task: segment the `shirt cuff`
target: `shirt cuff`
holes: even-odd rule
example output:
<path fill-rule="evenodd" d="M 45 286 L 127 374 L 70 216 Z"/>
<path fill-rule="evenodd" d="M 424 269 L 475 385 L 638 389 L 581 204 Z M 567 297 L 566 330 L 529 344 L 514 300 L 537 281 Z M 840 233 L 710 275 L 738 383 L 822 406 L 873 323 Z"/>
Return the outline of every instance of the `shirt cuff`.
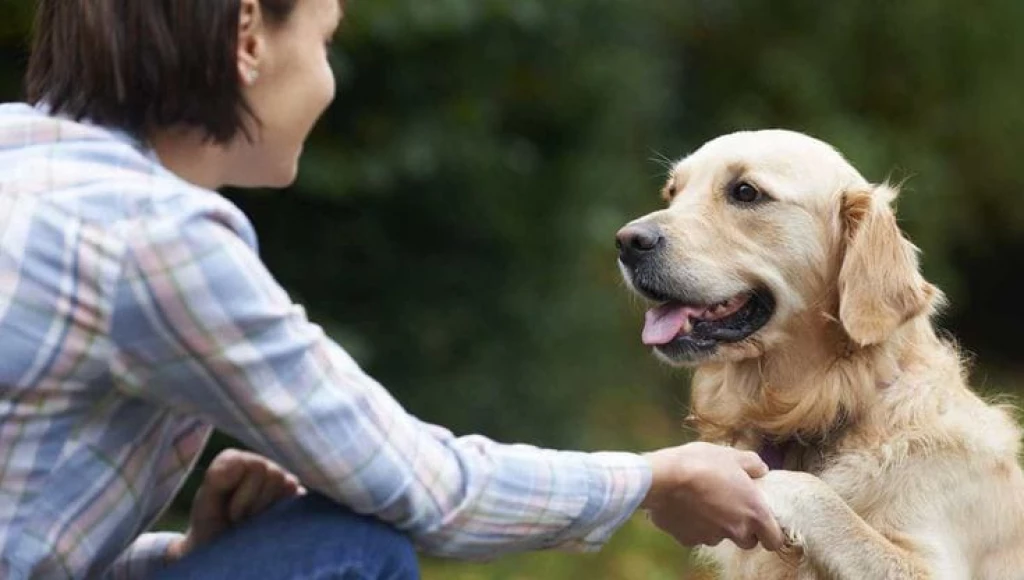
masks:
<path fill-rule="evenodd" d="M 171 563 L 168 557 L 168 550 L 172 542 L 184 538 L 184 534 L 172 532 L 154 532 L 141 535 L 126 549 L 110 568 L 105 578 L 109 580 L 130 580 L 148 578 Z"/>
<path fill-rule="evenodd" d="M 649 462 L 640 455 L 614 452 L 589 453 L 587 474 L 590 492 L 582 513 L 564 535 L 566 540 L 557 544 L 556 548 L 563 550 L 592 552 L 599 550 L 611 537 L 634 513 L 647 494 L 651 484 L 652 474 Z"/>

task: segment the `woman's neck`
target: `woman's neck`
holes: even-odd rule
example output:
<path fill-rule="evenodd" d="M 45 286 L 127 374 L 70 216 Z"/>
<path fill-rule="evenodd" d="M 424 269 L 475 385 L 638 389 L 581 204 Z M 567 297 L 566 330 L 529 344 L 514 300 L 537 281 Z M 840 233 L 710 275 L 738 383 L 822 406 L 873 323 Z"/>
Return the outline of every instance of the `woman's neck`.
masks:
<path fill-rule="evenodd" d="M 186 130 L 164 130 L 152 133 L 148 141 L 162 165 L 185 181 L 206 189 L 215 190 L 225 185 L 226 149 L 209 140 L 200 131 Z"/>

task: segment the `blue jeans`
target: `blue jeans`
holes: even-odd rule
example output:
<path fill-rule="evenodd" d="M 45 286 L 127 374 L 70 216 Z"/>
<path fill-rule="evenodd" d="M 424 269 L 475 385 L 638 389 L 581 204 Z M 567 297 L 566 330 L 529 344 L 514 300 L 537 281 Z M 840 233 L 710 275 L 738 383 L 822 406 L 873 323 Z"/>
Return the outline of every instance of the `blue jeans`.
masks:
<path fill-rule="evenodd" d="M 158 580 L 258 579 L 263 580 L 418 580 L 419 572 L 415 551 L 408 537 L 376 519 L 354 514 L 321 495 L 311 494 L 283 501 L 183 558 L 158 576 Z"/>

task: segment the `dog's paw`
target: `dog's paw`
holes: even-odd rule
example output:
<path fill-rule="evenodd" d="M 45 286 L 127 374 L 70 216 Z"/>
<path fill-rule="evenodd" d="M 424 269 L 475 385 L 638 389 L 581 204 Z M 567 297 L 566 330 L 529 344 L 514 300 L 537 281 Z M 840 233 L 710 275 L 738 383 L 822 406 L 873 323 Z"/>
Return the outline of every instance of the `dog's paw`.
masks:
<path fill-rule="evenodd" d="M 804 543 L 803 539 L 809 528 L 807 524 L 809 518 L 813 518 L 822 505 L 822 498 L 831 492 L 819 478 L 806 473 L 779 470 L 770 472 L 755 481 L 760 489 L 769 508 L 786 534 L 788 543 L 793 546 L 800 546 Z"/>
<path fill-rule="evenodd" d="M 776 552 L 777 556 L 790 566 L 796 567 L 800 564 L 804 557 L 804 541 L 802 536 L 796 531 L 783 527 L 783 531 L 785 535 L 785 543 L 781 549 Z"/>

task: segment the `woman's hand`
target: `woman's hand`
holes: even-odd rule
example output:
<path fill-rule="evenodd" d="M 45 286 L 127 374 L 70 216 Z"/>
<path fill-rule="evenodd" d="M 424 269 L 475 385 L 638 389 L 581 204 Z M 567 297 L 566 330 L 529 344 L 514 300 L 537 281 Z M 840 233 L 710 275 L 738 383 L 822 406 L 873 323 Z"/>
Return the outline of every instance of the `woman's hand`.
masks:
<path fill-rule="evenodd" d="M 684 545 L 714 545 L 727 538 L 743 549 L 752 549 L 759 543 L 768 550 L 776 551 L 784 546 L 784 535 L 752 478 L 763 477 L 769 470 L 756 453 L 705 443 L 691 443 L 679 447 L 661 450 L 646 454 L 653 471 L 652 486 L 641 507 L 647 510 L 653 523 Z"/>
<path fill-rule="evenodd" d="M 184 538 L 170 546 L 168 556 L 174 562 L 198 547 L 209 542 L 228 529 L 259 513 L 277 501 L 306 493 L 297 477 L 272 461 L 254 453 L 229 448 L 217 455 L 208 468 L 193 502 L 190 518 L 190 527 Z"/>

